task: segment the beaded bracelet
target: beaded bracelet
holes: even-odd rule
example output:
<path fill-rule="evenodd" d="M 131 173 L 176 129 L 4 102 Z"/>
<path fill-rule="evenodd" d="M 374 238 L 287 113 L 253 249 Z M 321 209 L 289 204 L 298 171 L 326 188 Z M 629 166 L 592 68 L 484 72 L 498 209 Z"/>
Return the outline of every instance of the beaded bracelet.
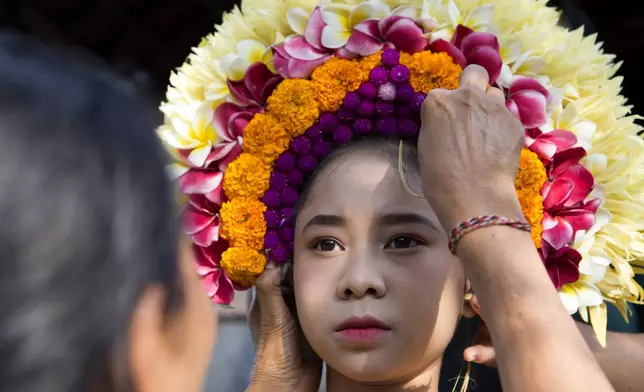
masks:
<path fill-rule="evenodd" d="M 449 236 L 449 248 L 452 254 L 456 255 L 456 248 L 461 239 L 466 235 L 478 229 L 493 226 L 507 226 L 528 232 L 532 231 L 531 230 L 530 224 L 524 220 L 507 218 L 496 215 L 486 215 L 472 218 L 466 221 L 459 223 L 451 232 Z"/>

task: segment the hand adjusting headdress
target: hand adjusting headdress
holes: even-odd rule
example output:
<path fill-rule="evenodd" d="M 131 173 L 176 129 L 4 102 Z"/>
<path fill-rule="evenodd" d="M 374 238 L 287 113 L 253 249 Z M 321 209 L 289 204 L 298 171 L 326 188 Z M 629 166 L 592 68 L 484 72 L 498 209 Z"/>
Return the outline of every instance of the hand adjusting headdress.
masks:
<path fill-rule="evenodd" d="M 614 77 L 618 67 L 613 56 L 604 54 L 594 36 L 584 38 L 582 29 L 571 31 L 557 25 L 559 14 L 546 6 L 547 0 L 496 0 L 493 6 L 482 0 L 330 0 L 243 0 L 240 8 L 228 13 L 214 35 L 207 36 L 171 78 L 166 101 L 161 108 L 167 120 L 158 132 L 176 161 L 170 169 L 184 198 L 184 228 L 194 243 L 198 271 L 210 296 L 218 303 L 229 304 L 236 289 L 250 288 L 268 259 L 281 264 L 292 257 L 294 233 L 290 216 L 306 178 L 333 149 L 363 135 L 377 134 L 415 140 L 420 129 L 419 109 L 427 93 L 434 88 L 456 88 L 459 74 L 468 63 L 486 67 L 492 84 L 502 87 L 507 97 L 507 107 L 525 126 L 526 141 L 516 182 L 517 192 L 537 248 L 566 308 L 592 324 L 600 341 L 605 343 L 606 301 L 615 304 L 627 319 L 627 302 L 641 303 L 644 292 L 632 277 L 644 271 L 644 141 L 636 135 L 640 128 L 620 92 L 621 78 Z"/>

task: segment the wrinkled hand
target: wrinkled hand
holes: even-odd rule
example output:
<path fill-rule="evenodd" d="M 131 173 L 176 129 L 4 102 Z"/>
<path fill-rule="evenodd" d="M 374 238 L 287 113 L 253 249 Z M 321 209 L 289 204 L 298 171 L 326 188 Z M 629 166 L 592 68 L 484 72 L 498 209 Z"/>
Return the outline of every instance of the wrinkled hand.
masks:
<path fill-rule="evenodd" d="M 446 230 L 451 230 L 457 223 L 477 215 L 500 214 L 513 218 L 520 217 L 521 210 L 515 193 L 514 182 L 518 169 L 520 153 L 524 143 L 524 129 L 520 122 L 506 109 L 503 91 L 488 86 L 489 76 L 483 67 L 472 65 L 462 71 L 459 88 L 455 90 L 435 89 L 429 93 L 422 109 L 422 125 L 418 143 L 418 150 L 424 193 Z"/>
<path fill-rule="evenodd" d="M 256 355 L 249 392 L 277 391 L 284 392 L 318 392 L 322 370 L 322 362 L 312 350 L 304 338 L 297 321 L 297 316 L 287 305 L 282 295 L 280 286 L 282 269 L 269 264 L 256 283 L 256 295 L 249 314 L 249 325 L 256 348 Z"/>

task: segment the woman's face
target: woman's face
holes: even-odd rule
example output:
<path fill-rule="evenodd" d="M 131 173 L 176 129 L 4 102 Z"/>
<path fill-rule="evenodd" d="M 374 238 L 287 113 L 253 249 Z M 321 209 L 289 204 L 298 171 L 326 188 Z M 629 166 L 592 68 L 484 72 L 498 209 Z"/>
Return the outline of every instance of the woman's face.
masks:
<path fill-rule="evenodd" d="M 374 154 L 361 154 L 357 157 L 349 155 L 341 158 L 319 176 L 297 218 L 295 243 L 294 286 L 298 316 L 305 335 L 315 351 L 332 369 L 355 381 L 370 383 L 400 382 L 414 377 L 436 364 L 452 336 L 462 308 L 465 283 L 460 263 L 448 250 L 446 237 L 433 211 L 426 201 L 409 194 L 402 185 L 397 170 L 387 159 Z"/>

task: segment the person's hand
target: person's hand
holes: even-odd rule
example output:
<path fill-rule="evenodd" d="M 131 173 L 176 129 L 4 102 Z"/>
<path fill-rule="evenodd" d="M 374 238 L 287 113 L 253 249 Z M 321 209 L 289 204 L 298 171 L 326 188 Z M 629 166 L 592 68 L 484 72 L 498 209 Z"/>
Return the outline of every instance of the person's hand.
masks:
<path fill-rule="evenodd" d="M 256 355 L 249 392 L 277 391 L 292 392 L 317 392 L 320 384 L 322 371 L 322 362 L 312 350 L 304 338 L 299 326 L 294 310 L 290 310 L 285 301 L 280 288 L 282 270 L 288 266 L 278 268 L 269 263 L 265 270 L 256 282 L 256 296 L 251 306 L 249 317 L 249 325 L 256 348 Z"/>
<path fill-rule="evenodd" d="M 524 144 L 524 130 L 519 120 L 506 108 L 504 95 L 501 90 L 488 86 L 489 76 L 483 67 L 471 64 L 461 73 L 460 86 L 455 90 L 435 89 L 429 93 L 422 109 L 422 125 L 418 143 L 419 160 L 425 196 L 436 212 L 443 227 L 448 231 L 462 221 L 479 215 L 500 214 L 512 218 L 522 217 L 521 210 L 516 195 L 514 185 L 521 150 Z"/>
<path fill-rule="evenodd" d="M 496 367 L 496 354 L 487 326 L 481 317 L 481 313 L 477 298 L 473 295 L 468 302 L 468 308 L 472 312 L 471 316 L 479 316 L 480 320 L 477 330 L 472 341 L 472 345 L 466 348 L 463 354 L 463 359 L 468 362 L 472 362 L 478 364 L 490 367 Z"/>

